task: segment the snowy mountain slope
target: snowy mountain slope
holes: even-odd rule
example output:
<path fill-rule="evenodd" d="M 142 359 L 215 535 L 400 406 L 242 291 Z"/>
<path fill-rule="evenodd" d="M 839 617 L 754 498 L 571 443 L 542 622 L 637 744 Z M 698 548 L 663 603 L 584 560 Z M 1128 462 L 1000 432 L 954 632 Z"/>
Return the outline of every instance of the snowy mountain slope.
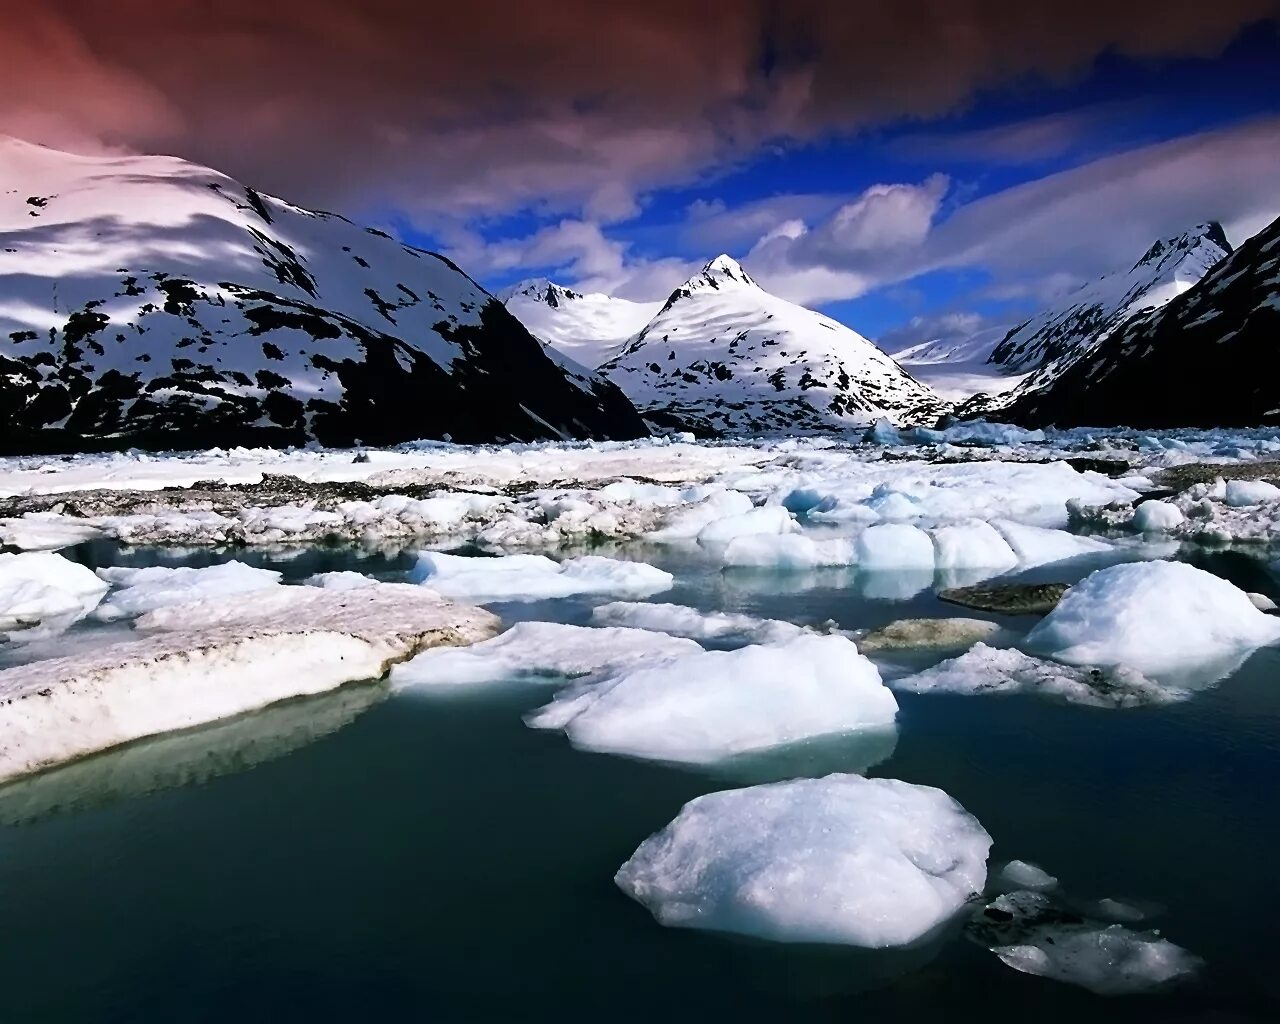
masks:
<path fill-rule="evenodd" d="M 1072 292 L 1063 302 L 1020 325 L 993 349 L 990 359 L 1008 372 L 1024 372 L 1063 364 L 1095 346 L 1126 319 L 1144 311 L 1160 307 L 1195 284 L 1216 264 L 1233 251 L 1220 224 L 1213 222 L 1200 224 L 1181 235 L 1155 242 L 1143 257 L 1126 272 L 1109 274 Z"/>
<path fill-rule="evenodd" d="M 1000 413 L 1001 418 L 1028 425 L 1226 426 L 1280 424 L 1280 376 L 1277 371 L 1280 342 L 1280 223 L 1278 219 L 1217 265 L 1195 285 L 1159 309 L 1136 316 L 1116 329 L 1093 351 L 1038 388 L 1017 391 L 1015 400 Z"/>
<path fill-rule="evenodd" d="M 1000 394 L 1015 387 L 1026 375 L 1008 375 L 990 361 L 992 350 L 1009 334 L 1007 326 L 987 327 L 964 337 L 942 337 L 928 340 L 891 352 L 894 359 L 911 376 L 932 388 L 940 397 L 948 401 L 961 402 L 979 393 Z"/>
<path fill-rule="evenodd" d="M 620 386 L 650 423 L 711 436 L 734 433 L 819 432 L 861 426 L 883 416 L 898 422 L 932 422 L 946 405 L 932 391 L 915 380 L 872 343 L 834 320 L 763 291 L 731 257 L 719 256 L 672 294 L 658 314 L 612 359 L 600 367 L 602 373 Z"/>
<path fill-rule="evenodd" d="M 502 293 L 501 297 L 508 310 L 536 337 L 585 367 L 597 367 L 609 359 L 659 311 L 661 303 L 638 303 L 600 293 L 578 293 L 542 278 L 522 282 Z"/>
<path fill-rule="evenodd" d="M 8 451 L 138 446 L 183 447 L 252 443 L 295 444 L 314 439 L 332 445 L 446 437 L 471 442 L 558 437 L 631 437 L 645 430 L 631 405 L 603 379 L 562 369 L 503 306 L 449 261 L 329 214 L 306 210 L 247 188 L 215 171 L 168 157 L 83 157 L 0 138 L 0 414 L 7 426 L 0 443 Z"/>

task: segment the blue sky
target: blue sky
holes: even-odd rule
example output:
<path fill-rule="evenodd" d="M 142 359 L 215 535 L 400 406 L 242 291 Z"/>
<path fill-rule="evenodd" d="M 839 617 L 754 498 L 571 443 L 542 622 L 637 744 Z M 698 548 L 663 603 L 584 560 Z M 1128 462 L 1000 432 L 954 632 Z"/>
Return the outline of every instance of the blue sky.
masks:
<path fill-rule="evenodd" d="M 978 93 L 948 117 L 904 119 L 798 143 L 768 143 L 736 159 L 701 167 L 688 180 L 633 191 L 604 215 L 561 205 L 531 204 L 461 221 L 429 221 L 384 209 L 375 212 L 414 244 L 445 250 L 494 291 L 533 275 L 647 300 L 663 296 L 695 266 L 725 249 L 770 289 L 825 311 L 872 338 L 892 334 L 913 319 L 926 334 L 936 319 L 959 312 L 982 321 L 1014 321 L 1074 283 L 1137 259 L 1156 236 L 1217 218 L 1238 236 L 1280 213 L 1280 32 L 1273 23 L 1248 28 L 1216 56 L 1136 59 L 1106 52 L 1059 81 L 1027 76 Z M 1036 189 L 1044 189 L 1062 209 L 1059 226 L 1049 216 L 1031 246 L 1016 237 L 989 245 L 1003 204 L 1011 218 L 1036 202 Z M 761 237 L 785 222 L 805 224 L 806 245 L 760 246 Z M 1130 181 L 1135 201 L 1127 205 L 1123 186 L 1107 195 L 1083 219 L 1078 212 L 1107 181 Z M 892 211 L 869 204 L 879 186 L 903 187 Z M 827 226 L 830 245 L 809 244 Z M 840 234 L 840 210 L 854 230 Z M 968 236 L 985 230 L 981 245 Z"/>

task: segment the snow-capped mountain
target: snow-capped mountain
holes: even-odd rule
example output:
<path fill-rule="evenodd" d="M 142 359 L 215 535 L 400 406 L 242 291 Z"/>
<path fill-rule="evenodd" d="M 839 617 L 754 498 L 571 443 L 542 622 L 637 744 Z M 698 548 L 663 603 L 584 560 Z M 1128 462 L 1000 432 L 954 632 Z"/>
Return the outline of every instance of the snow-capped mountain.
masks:
<path fill-rule="evenodd" d="M 1004 374 L 989 361 L 992 351 L 1008 334 L 1008 326 L 990 326 L 965 334 L 941 336 L 924 340 L 901 349 L 886 349 L 904 370 L 931 388 L 944 400 L 962 402 L 979 393 L 998 394 L 1015 387 L 1022 377 Z"/>
<path fill-rule="evenodd" d="M 661 309 L 661 303 L 639 303 L 599 293 L 579 293 L 543 278 L 523 281 L 500 295 L 509 311 L 519 319 L 535 337 L 582 365 L 594 368 L 616 355 L 624 344 L 641 329 Z"/>
<path fill-rule="evenodd" d="M 898 422 L 932 421 L 945 406 L 931 390 L 915 380 L 874 344 L 830 318 L 767 293 L 730 257 L 721 255 L 672 293 L 657 315 L 600 371 L 620 386 L 650 423 L 713 436 L 729 433 L 815 432 L 861 426 L 883 416 Z"/>
<path fill-rule="evenodd" d="M 1243 426 L 1280 424 L 1280 377 L 1276 372 L 1280 335 L 1280 223 L 1279 219 L 1240 246 L 1191 287 L 1159 309 L 1137 315 L 1112 331 L 1098 347 L 1037 388 L 1017 391 L 1015 399 L 999 416 L 1026 425 L 1127 425 L 1143 427 L 1206 426 Z"/>
<path fill-rule="evenodd" d="M 555 362 L 505 307 L 445 258 L 403 245 L 381 232 L 258 193 L 211 169 L 168 157 L 85 157 L 0 138 L 0 415 L 6 425 L 0 444 L 6 451 L 320 442 L 335 445 L 449 437 L 461 442 L 568 437 L 631 437 L 646 430 L 633 408 L 612 384 Z"/>
<path fill-rule="evenodd" d="M 1233 250 L 1218 222 L 1203 223 L 1178 236 L 1156 241 L 1141 259 L 1125 272 L 1111 273 L 1076 290 L 1058 304 L 1014 329 L 991 353 L 990 360 L 1012 373 L 1031 371 L 1067 363 L 1100 343 L 1121 323 L 1143 311 L 1159 308 L 1195 284 L 1214 266 Z"/>

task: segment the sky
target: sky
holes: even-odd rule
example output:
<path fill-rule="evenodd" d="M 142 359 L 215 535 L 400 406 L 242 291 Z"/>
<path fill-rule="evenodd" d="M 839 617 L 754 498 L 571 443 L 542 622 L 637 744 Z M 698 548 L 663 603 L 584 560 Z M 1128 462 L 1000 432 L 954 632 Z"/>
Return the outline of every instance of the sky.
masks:
<path fill-rule="evenodd" d="M 711 257 L 727 251 L 767 289 L 828 313 L 889 347 L 1018 321 L 1090 277 L 1133 264 L 1154 241 L 1216 218 L 1237 243 L 1280 213 L 1280 1 L 1077 0 L 1070 5 L 984 0 L 655 0 L 613 4 L 574 0 L 473 5 L 337 0 L 112 0 L 0 0 L 0 132 L 80 152 L 167 152 L 212 166 L 269 193 L 391 228 L 408 242 L 444 252 L 493 290 L 532 276 L 639 300 L 660 300 Z"/>

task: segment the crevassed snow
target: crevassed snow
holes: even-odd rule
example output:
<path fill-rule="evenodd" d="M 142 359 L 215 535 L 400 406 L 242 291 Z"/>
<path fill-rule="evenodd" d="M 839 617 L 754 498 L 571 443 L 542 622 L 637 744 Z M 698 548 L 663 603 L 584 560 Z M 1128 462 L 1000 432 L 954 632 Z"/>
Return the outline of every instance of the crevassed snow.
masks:
<path fill-rule="evenodd" d="M 428 650 L 393 668 L 390 677 L 393 687 L 454 686 L 507 680 L 559 684 L 572 679 L 607 672 L 614 672 L 675 656 L 699 652 L 699 645 L 689 640 L 642 628 L 588 627 L 549 622 L 519 622 L 497 637 L 465 648 Z"/>
<path fill-rule="evenodd" d="M 739 641 L 750 643 L 775 643 L 787 641 L 810 632 L 805 627 L 780 620 L 759 618 L 746 614 L 715 611 L 703 611 L 682 605 L 640 602 L 613 602 L 593 609 L 593 620 L 601 625 L 632 627 L 696 640 Z"/>
<path fill-rule="evenodd" d="M 1095 572 L 1071 588 L 1059 604 L 1026 638 L 1026 648 L 1075 665 L 1120 666 L 1149 675 L 1176 675 L 1280 640 L 1280 620 L 1257 610 L 1244 592 L 1226 580 L 1184 563 L 1157 561 L 1117 565 Z"/>
<path fill-rule="evenodd" d="M 142 568 L 112 567 L 98 570 L 98 575 L 113 589 L 96 610 L 95 615 L 106 621 L 132 617 L 163 607 L 216 597 L 243 594 L 276 587 L 282 578 L 281 572 L 253 567 L 238 561 L 229 562 L 201 568 L 189 567 L 172 568 L 159 566 Z"/>
<path fill-rule="evenodd" d="M 614 877 L 621 889 L 648 908 L 660 924 L 739 933 L 777 941 L 836 943 L 875 948 L 899 946 L 918 941 L 957 913 L 971 894 L 983 890 L 990 837 L 976 820 L 942 790 L 891 780 L 834 775 L 708 794 L 689 802 L 668 826 L 645 841 Z"/>
<path fill-rule="evenodd" d="M 17 553 L 0 553 L 0 632 L 10 633 L 10 637 L 46 635 L 49 629 L 63 628 L 89 614 L 107 591 L 107 584 L 86 567 L 51 552 L 34 551 Z"/>
<path fill-rule="evenodd" d="M 692 653 L 651 666 L 636 667 L 560 692 L 550 704 L 528 716 L 534 728 L 562 729 L 578 748 L 674 762 L 711 763 L 747 752 L 786 745 L 815 737 L 893 726 L 898 705 L 873 664 L 842 636 L 801 636 L 775 645 L 753 645 L 732 652 L 712 651 Z"/>
<path fill-rule="evenodd" d="M 486 611 L 442 601 L 420 587 L 387 584 L 355 591 L 332 591 L 307 587 L 284 587 L 162 608 L 139 619 L 139 639 L 0 671 L 0 779 L 21 775 L 144 737 L 199 725 L 293 697 L 321 692 L 354 680 L 380 677 L 390 664 L 430 645 L 469 643 L 493 634 L 498 621 Z"/>
<path fill-rule="evenodd" d="M 535 600 L 587 594 L 609 594 L 645 596 L 670 589 L 675 581 L 671 574 L 645 563 L 612 559 L 601 556 L 582 556 L 558 562 L 543 555 L 511 555 L 495 557 L 472 557 L 425 552 L 409 575 L 412 582 L 421 583 L 446 596 L 491 602 Z"/>

